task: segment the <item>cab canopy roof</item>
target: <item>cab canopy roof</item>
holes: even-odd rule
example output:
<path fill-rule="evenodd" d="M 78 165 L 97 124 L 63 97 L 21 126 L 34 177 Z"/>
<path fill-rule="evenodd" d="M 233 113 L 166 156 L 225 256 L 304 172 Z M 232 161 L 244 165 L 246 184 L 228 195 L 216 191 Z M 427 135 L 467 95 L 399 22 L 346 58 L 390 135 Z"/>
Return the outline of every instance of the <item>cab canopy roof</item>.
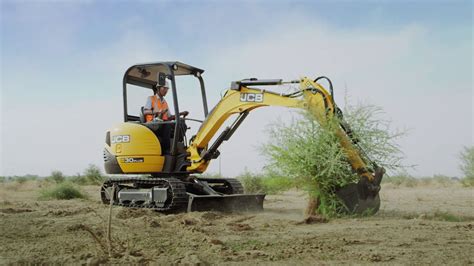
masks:
<path fill-rule="evenodd" d="M 161 62 L 147 63 L 137 64 L 132 66 L 125 72 L 124 79 L 124 84 L 128 83 L 140 86 L 149 87 L 154 86 L 157 82 L 158 77 L 158 73 L 161 72 L 172 77 L 174 75 L 176 76 L 181 75 L 192 75 L 200 77 L 204 70 L 176 61 L 170 62 Z"/>

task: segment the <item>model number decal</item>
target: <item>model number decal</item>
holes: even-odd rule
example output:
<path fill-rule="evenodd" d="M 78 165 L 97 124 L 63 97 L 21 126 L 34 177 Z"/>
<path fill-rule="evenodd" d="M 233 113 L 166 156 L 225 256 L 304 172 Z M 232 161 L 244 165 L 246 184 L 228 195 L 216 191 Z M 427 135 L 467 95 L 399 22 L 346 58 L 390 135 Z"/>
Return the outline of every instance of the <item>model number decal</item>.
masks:
<path fill-rule="evenodd" d="M 144 162 L 144 158 L 142 157 L 126 157 L 121 159 L 122 163 L 142 163 Z"/>
<path fill-rule="evenodd" d="M 126 143 L 130 142 L 130 136 L 128 135 L 114 135 L 116 136 L 112 136 L 111 142 L 113 143 L 111 144 L 118 143 Z"/>
<path fill-rule="evenodd" d="M 243 102 L 263 102 L 263 94 L 261 93 L 241 93 L 240 97 L 240 101 Z"/>

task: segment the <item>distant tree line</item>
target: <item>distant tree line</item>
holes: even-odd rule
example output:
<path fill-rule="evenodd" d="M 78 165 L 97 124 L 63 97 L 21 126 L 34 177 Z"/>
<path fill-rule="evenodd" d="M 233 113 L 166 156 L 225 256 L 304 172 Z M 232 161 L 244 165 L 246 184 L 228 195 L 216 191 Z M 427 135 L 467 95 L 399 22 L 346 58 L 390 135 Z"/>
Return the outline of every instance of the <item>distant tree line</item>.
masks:
<path fill-rule="evenodd" d="M 105 180 L 106 176 L 102 174 L 102 173 L 99 167 L 91 163 L 82 173 L 78 173 L 75 175 L 70 176 L 64 175 L 61 171 L 57 170 L 52 171 L 49 176 L 43 177 L 36 175 L 29 174 L 21 176 L 0 176 L 0 183 L 14 181 L 19 183 L 23 183 L 27 181 L 38 180 L 43 180 L 50 181 L 56 183 L 62 183 L 68 181 L 80 185 L 99 185 Z"/>

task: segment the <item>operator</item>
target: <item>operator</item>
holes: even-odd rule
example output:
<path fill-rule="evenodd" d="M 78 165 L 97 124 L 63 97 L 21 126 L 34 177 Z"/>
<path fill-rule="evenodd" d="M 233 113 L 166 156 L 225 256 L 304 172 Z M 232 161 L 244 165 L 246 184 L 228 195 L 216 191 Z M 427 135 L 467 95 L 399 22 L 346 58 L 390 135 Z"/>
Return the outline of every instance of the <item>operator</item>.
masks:
<path fill-rule="evenodd" d="M 146 122 L 157 121 L 168 121 L 176 119 L 175 115 L 171 115 L 167 102 L 164 98 L 169 90 L 169 83 L 167 80 L 164 86 L 160 86 L 157 84 L 153 89 L 154 95 L 148 97 L 143 113 L 144 113 Z M 162 145 L 163 154 L 169 154 L 170 152 L 171 128 L 171 124 L 167 123 L 162 125 L 161 126 L 158 135 L 160 138 L 160 142 Z M 185 117 L 190 113 L 187 111 L 184 111 L 179 114 Z"/>
<path fill-rule="evenodd" d="M 144 108 L 144 114 L 147 123 L 155 119 L 154 118 L 164 121 L 174 120 L 175 116 L 170 113 L 168 105 L 164 97 L 167 93 L 169 88 L 169 83 L 167 80 L 165 86 L 160 86 L 157 84 L 153 89 L 155 95 L 147 97 L 147 102 Z M 183 111 L 178 115 L 186 116 L 190 113 L 187 111 Z"/>

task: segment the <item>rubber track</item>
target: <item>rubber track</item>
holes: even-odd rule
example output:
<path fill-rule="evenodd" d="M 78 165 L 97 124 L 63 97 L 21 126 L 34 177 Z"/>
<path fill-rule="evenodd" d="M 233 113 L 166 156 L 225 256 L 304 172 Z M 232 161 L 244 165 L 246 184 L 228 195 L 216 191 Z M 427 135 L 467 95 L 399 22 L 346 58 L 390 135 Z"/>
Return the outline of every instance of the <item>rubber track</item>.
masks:
<path fill-rule="evenodd" d="M 230 194 L 244 194 L 244 189 L 241 183 L 238 179 L 234 178 L 198 178 L 198 180 L 201 180 L 210 182 L 210 183 L 222 181 L 232 188 L 232 193 Z"/>
<path fill-rule="evenodd" d="M 231 187 L 233 191 L 233 194 L 242 194 L 244 193 L 244 189 L 241 183 L 238 179 L 232 178 L 229 178 L 225 179 L 229 184 Z"/>
<path fill-rule="evenodd" d="M 188 198 L 185 187 L 184 183 L 178 179 L 174 178 L 142 178 L 138 177 L 128 178 L 119 178 L 110 178 L 105 181 L 102 186 L 101 190 L 113 186 L 113 184 L 117 184 L 119 188 L 125 185 L 134 185 L 138 188 L 143 187 L 148 187 L 152 186 L 165 187 L 167 184 L 171 189 L 172 199 L 170 203 L 164 207 L 159 207 L 154 204 L 127 204 L 121 203 L 117 200 L 113 202 L 113 205 L 136 208 L 146 208 L 153 209 L 159 211 L 170 211 L 179 210 L 186 207 L 188 202 Z M 109 202 L 109 201 L 101 191 L 101 198 L 104 203 Z"/>

